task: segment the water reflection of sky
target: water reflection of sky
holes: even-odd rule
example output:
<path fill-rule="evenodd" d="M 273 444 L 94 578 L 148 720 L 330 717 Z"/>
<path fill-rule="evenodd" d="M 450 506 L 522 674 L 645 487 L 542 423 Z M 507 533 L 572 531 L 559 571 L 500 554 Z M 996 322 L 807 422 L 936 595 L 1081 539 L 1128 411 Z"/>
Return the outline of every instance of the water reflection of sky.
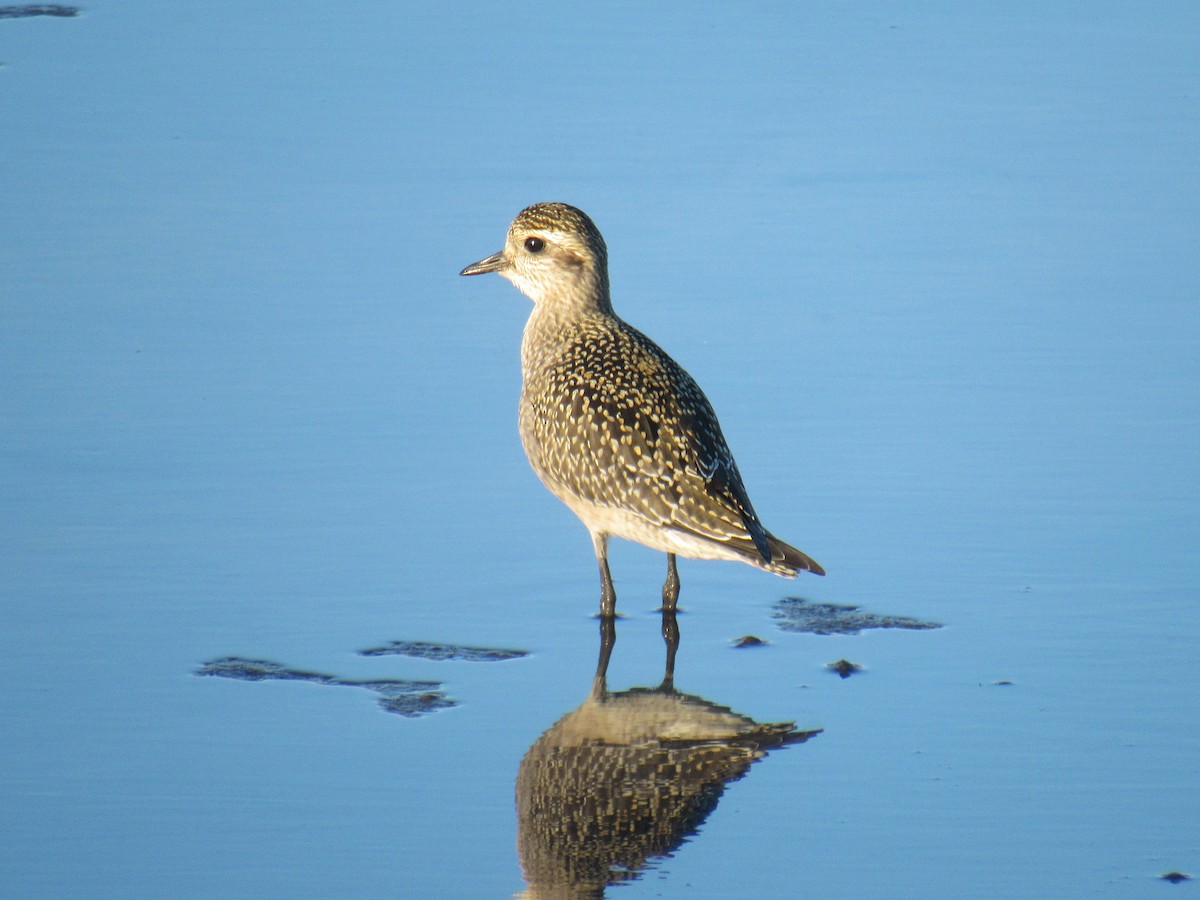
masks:
<path fill-rule="evenodd" d="M 684 562 L 679 684 L 760 721 L 826 729 L 818 740 L 768 758 L 728 790 L 697 836 L 621 893 L 772 896 L 1130 896 L 1158 889 L 1160 872 L 1198 870 L 1197 664 L 1200 444 L 1196 11 L 1126 4 L 933 11 L 881 7 L 671 11 L 626 3 L 579 10 L 494 4 L 447 10 L 366 4 L 204 6 L 134 2 L 90 5 L 79 18 L 0 19 L 0 537 L 1 878 L 14 896 L 498 896 L 521 889 L 514 788 L 519 762 L 541 732 L 589 696 L 598 588 L 587 533 L 530 475 L 515 434 L 518 338 L 528 302 L 503 282 L 463 283 L 457 270 L 499 247 L 511 215 L 534 199 L 564 199 L 589 211 L 609 241 L 616 308 L 690 368 L 713 401 L 763 520 L 821 560 L 831 575 L 791 584 L 737 565 Z M 625 618 L 608 676 L 615 690 L 656 683 L 660 555 L 616 545 L 612 561 Z M 420 719 L 383 714 L 369 694 L 277 680 L 252 684 L 193 675 L 206 660 L 258 659 L 355 683 L 383 679 L 440 681 L 459 706 Z M 816 636 L 779 631 L 771 610 L 793 594 L 946 624 L 945 629 Z M 531 658 L 483 663 L 359 655 L 395 639 L 530 649 Z M 842 657 L 865 667 L 844 681 L 823 668 Z M 767 638 L 766 647 L 732 649 L 745 633 Z"/>

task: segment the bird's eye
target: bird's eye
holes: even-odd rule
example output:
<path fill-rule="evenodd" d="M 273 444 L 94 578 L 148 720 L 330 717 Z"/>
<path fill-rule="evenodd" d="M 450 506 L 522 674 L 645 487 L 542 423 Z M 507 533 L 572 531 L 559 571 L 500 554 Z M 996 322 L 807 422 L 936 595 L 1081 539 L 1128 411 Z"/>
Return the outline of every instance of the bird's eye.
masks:
<path fill-rule="evenodd" d="M 525 240 L 524 245 L 527 251 L 534 254 L 539 253 L 545 248 L 545 243 L 541 238 L 535 237 L 530 237 Z"/>

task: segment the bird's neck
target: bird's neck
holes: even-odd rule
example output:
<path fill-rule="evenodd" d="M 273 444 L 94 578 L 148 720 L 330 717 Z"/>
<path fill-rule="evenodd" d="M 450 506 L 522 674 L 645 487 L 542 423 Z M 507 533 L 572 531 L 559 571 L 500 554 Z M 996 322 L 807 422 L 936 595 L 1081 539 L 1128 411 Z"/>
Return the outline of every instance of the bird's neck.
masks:
<path fill-rule="evenodd" d="M 569 278 L 518 280 L 516 275 L 513 280 L 521 291 L 534 300 L 536 313 L 566 319 L 596 315 L 611 315 L 612 311 L 607 270 L 584 264 Z"/>
<path fill-rule="evenodd" d="M 522 345 L 522 369 L 527 372 L 538 370 L 551 361 L 560 351 L 563 346 L 577 339 L 580 333 L 594 327 L 598 320 L 610 320 L 615 318 L 606 290 L 602 295 L 594 295 L 589 298 L 580 298 L 580 302 L 564 302 L 566 298 L 559 296 L 552 302 L 541 301 L 535 304 L 524 330 Z"/>

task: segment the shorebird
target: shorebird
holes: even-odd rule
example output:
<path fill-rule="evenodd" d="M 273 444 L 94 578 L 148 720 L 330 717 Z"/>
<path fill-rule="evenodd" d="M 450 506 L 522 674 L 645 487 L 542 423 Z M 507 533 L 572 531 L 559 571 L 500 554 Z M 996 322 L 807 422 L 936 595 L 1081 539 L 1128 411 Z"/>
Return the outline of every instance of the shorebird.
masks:
<path fill-rule="evenodd" d="M 461 270 L 462 276 L 496 272 L 511 282 L 535 304 L 524 330 L 521 354 L 523 377 L 518 426 L 526 455 L 539 479 L 582 520 L 591 535 L 601 577 L 601 617 L 614 617 L 616 598 L 607 558 L 608 538 L 621 537 L 667 553 L 668 570 L 662 593 L 664 610 L 675 610 L 680 586 L 675 557 L 739 560 L 789 578 L 801 571 L 825 574 L 818 562 L 767 532 L 754 510 L 710 402 L 690 375 L 654 342 L 615 314 L 611 305 L 605 241 L 589 216 L 567 203 L 543 202 L 524 208 L 510 225 L 504 249 Z"/>

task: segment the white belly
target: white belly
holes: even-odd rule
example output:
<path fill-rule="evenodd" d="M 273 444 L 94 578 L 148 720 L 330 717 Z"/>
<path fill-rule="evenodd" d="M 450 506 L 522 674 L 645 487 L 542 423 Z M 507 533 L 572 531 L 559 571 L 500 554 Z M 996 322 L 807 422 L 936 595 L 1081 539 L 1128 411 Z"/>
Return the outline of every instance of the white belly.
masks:
<path fill-rule="evenodd" d="M 547 485 L 581 520 L 593 535 L 607 535 L 633 541 L 656 550 L 694 559 L 724 559 L 746 562 L 745 557 L 725 544 L 672 528 L 668 525 L 656 525 L 639 516 L 617 508 L 600 506 L 558 490 L 551 485 Z"/>

